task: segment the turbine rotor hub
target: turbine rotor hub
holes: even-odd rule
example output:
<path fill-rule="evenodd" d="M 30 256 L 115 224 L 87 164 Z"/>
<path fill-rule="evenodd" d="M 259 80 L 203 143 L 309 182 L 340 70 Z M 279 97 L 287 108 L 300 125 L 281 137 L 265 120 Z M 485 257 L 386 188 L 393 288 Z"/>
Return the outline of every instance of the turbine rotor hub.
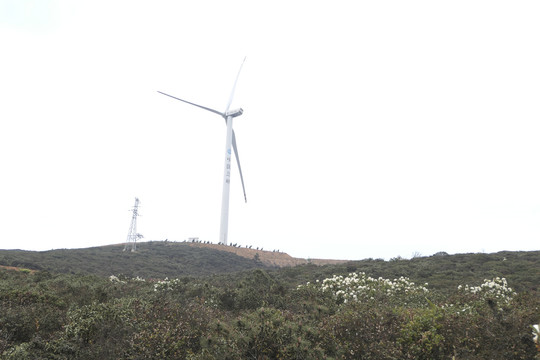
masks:
<path fill-rule="evenodd" d="M 241 108 L 233 110 L 229 111 L 228 110 L 225 114 L 224 113 L 225 117 L 237 117 L 243 114 L 243 109 Z"/>

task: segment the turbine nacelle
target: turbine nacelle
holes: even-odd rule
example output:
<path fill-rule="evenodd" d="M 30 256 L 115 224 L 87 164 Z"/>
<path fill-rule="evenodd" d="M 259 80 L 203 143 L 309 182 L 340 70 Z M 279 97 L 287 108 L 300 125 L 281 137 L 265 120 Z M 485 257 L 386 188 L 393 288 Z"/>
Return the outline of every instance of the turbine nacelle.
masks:
<path fill-rule="evenodd" d="M 243 110 L 244 109 L 241 108 L 237 109 L 225 112 L 224 115 L 225 118 L 230 117 L 237 117 L 243 114 Z"/>

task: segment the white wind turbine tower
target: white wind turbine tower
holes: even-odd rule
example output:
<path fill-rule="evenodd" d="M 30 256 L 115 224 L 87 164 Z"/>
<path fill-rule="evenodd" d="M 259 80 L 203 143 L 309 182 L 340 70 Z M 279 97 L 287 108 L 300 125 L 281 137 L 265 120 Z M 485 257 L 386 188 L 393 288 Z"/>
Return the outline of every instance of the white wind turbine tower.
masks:
<path fill-rule="evenodd" d="M 225 160 L 223 181 L 222 204 L 221 214 L 220 233 L 219 240 L 222 244 L 227 245 L 228 229 L 229 201 L 230 183 L 231 159 L 231 144 L 234 151 L 240 175 L 244 196 L 245 202 L 247 202 L 243 177 L 239 159 L 236 141 L 236 137 L 232 126 L 233 118 L 242 115 L 244 109 L 240 108 L 230 111 L 229 109 L 233 99 L 236 86 L 245 58 L 244 58 L 237 75 L 225 110 L 223 113 L 216 110 L 187 101 L 159 91 L 158 92 L 162 94 L 222 116 L 225 120 L 227 128 L 226 135 L 225 156 Z"/>

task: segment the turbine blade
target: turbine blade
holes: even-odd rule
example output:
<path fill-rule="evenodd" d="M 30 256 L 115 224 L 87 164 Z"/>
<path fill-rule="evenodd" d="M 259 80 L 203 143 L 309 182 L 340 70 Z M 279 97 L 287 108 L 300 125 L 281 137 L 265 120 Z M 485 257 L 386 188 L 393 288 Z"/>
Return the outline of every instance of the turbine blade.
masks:
<path fill-rule="evenodd" d="M 238 79 L 244 63 L 246 59 L 246 57 L 244 57 L 244 59 L 237 74 L 232 90 L 230 96 L 229 100 L 226 107 L 225 113 L 227 113 L 233 100 L 235 90 Z"/>
<path fill-rule="evenodd" d="M 240 174 L 241 181 L 244 195 L 245 201 L 247 204 L 247 199 L 245 189 L 242 171 L 241 169 L 236 142 L 236 138 L 234 130 L 233 129 L 232 136 L 232 145 L 235 155 L 235 159 L 236 157 L 238 167 Z"/>
<path fill-rule="evenodd" d="M 225 114 L 213 109 L 187 101 L 176 97 L 165 93 L 160 91 L 156 91 L 159 93 L 170 97 L 183 102 L 190 104 L 203 109 L 219 115 L 225 118 Z"/>

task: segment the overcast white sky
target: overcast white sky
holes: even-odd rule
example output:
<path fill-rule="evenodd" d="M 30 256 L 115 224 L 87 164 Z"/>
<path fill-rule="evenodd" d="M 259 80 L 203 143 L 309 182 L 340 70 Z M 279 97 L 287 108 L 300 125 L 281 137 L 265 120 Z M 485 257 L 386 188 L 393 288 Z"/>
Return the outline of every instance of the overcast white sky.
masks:
<path fill-rule="evenodd" d="M 192 236 L 217 243 L 219 234 L 225 125 L 220 117 L 158 94 L 158 90 L 223 111 L 242 58 L 248 56 L 239 80 L 233 105 L 245 111 L 234 123 L 249 203 L 244 204 L 237 168 L 232 172 L 229 242 L 284 251 L 296 257 L 351 259 L 404 257 L 419 254 L 538 250 L 540 246 L 540 46 L 540 3 L 536 1 L 194 1 L 108 1 L 0 0 L 0 248 L 39 250 L 85 247 L 124 242 L 128 233 L 135 196 L 141 198 L 138 230 L 148 240 L 183 240 Z"/>

